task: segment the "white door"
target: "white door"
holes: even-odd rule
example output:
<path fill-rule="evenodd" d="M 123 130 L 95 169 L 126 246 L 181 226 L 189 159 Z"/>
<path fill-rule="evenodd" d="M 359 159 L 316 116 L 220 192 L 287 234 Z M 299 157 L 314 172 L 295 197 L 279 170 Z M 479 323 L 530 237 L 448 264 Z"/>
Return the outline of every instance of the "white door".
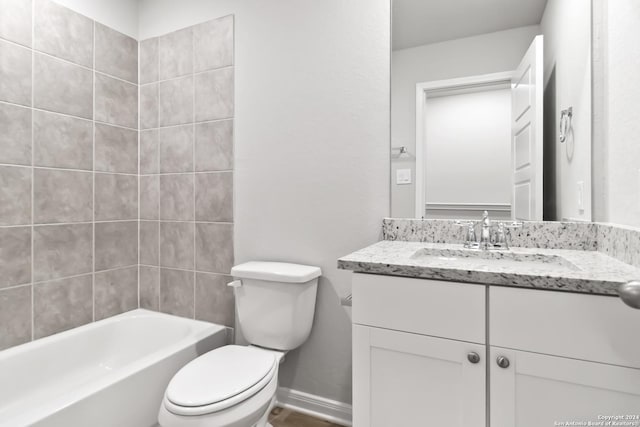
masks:
<path fill-rule="evenodd" d="M 402 427 L 406 426 L 437 427 L 445 426 L 456 427 L 485 427 L 485 374 L 485 346 L 457 341 L 358 325 L 353 326 L 353 427 Z M 473 363 L 467 358 L 470 353 L 478 354 L 479 361 Z"/>
<path fill-rule="evenodd" d="M 513 184 L 512 209 L 514 219 L 527 220 L 542 220 L 543 206 L 543 59 L 543 35 L 538 35 L 534 40 L 524 56 L 512 79 L 512 120 L 511 141 Z"/>
<path fill-rule="evenodd" d="M 567 425 L 599 425 L 587 423 L 604 421 L 601 417 L 620 415 L 631 417 L 632 424 L 607 424 L 611 425 L 640 425 L 640 413 L 640 370 L 636 369 L 572 359 L 491 347 L 489 364 L 491 397 L 490 401 L 491 427 L 533 427 Z M 496 360 L 500 356 L 508 358 L 509 366 L 505 368 L 499 367 Z"/>

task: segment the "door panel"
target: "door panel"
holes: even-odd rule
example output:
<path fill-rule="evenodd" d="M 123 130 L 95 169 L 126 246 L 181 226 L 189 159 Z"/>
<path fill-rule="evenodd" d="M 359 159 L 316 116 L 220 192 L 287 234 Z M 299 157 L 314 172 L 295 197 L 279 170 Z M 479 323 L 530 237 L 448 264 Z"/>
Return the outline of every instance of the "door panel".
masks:
<path fill-rule="evenodd" d="M 354 340 L 353 368 L 354 380 L 354 427 L 439 426 L 480 427 L 485 425 L 485 347 L 481 345 L 363 326 L 355 325 L 353 330 Z M 479 363 L 473 364 L 466 358 L 469 352 L 476 352 L 481 358 Z"/>
<path fill-rule="evenodd" d="M 543 36 L 539 35 L 534 40 L 522 60 L 516 71 L 512 80 L 512 162 L 513 184 L 512 203 L 514 207 L 513 212 L 514 219 L 529 220 L 542 220 L 543 186 L 543 123 Z"/>
<path fill-rule="evenodd" d="M 514 114 L 513 118 L 517 121 L 532 107 L 532 102 L 531 79 L 532 76 L 530 63 L 526 61 L 526 67 L 523 71 L 520 67 L 516 75 L 517 80 L 513 85 Z"/>
<path fill-rule="evenodd" d="M 529 122 L 520 132 L 516 134 L 514 143 L 515 147 L 515 170 L 517 171 L 521 169 L 530 165 L 532 160 L 531 157 L 531 128 Z"/>
<path fill-rule="evenodd" d="M 491 388 L 491 427 L 534 427 L 560 425 L 555 423 L 574 421 L 587 423 L 602 421 L 599 417 L 610 415 L 640 415 L 640 370 L 598 363 L 505 349 L 491 346 L 490 368 Z M 495 359 L 500 356 L 506 356 L 510 362 L 509 367 L 505 369 L 498 366 Z"/>
<path fill-rule="evenodd" d="M 530 205 L 531 201 L 529 196 L 531 193 L 530 183 L 523 183 L 525 184 L 520 184 L 515 187 L 515 203 L 513 208 L 516 218 L 520 218 L 528 213 L 531 209 Z"/>

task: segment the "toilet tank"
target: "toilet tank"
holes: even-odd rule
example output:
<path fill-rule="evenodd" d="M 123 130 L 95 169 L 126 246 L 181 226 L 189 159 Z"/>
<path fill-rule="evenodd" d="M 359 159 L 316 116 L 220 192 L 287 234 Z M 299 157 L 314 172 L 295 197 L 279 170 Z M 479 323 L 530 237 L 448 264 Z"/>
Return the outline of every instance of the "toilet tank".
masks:
<path fill-rule="evenodd" d="M 249 343 L 263 347 L 285 351 L 296 348 L 306 341 L 310 333 L 314 317 L 318 279 L 321 274 L 321 268 L 296 264 L 276 262 L 260 262 L 254 261 L 234 266 L 230 274 L 240 281 L 234 282 L 234 287 L 237 321 L 243 335 Z"/>

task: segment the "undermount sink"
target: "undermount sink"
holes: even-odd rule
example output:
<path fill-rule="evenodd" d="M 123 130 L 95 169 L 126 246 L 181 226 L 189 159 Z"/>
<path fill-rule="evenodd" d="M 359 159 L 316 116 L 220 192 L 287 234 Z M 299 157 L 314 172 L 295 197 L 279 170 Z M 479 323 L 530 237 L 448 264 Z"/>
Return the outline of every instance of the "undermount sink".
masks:
<path fill-rule="evenodd" d="M 475 266 L 481 265 L 488 267 L 518 268 L 527 268 L 539 270 L 554 271 L 576 271 L 580 270 L 577 266 L 561 256 L 532 253 L 520 253 L 508 251 L 499 251 L 491 250 L 487 251 L 468 249 L 447 249 L 423 248 L 416 251 L 411 257 L 412 260 L 418 261 L 423 260 L 426 262 L 449 262 L 462 261 L 466 264 L 472 263 Z"/>

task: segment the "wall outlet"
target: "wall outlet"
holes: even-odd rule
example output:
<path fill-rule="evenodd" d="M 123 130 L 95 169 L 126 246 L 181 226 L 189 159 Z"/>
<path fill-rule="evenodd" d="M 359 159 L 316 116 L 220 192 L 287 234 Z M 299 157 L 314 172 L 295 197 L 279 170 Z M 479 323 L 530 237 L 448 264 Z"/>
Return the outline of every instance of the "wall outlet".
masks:
<path fill-rule="evenodd" d="M 399 185 L 404 185 L 411 184 L 412 182 L 412 173 L 411 175 L 412 170 L 410 169 L 397 169 L 396 172 L 396 184 Z"/>

